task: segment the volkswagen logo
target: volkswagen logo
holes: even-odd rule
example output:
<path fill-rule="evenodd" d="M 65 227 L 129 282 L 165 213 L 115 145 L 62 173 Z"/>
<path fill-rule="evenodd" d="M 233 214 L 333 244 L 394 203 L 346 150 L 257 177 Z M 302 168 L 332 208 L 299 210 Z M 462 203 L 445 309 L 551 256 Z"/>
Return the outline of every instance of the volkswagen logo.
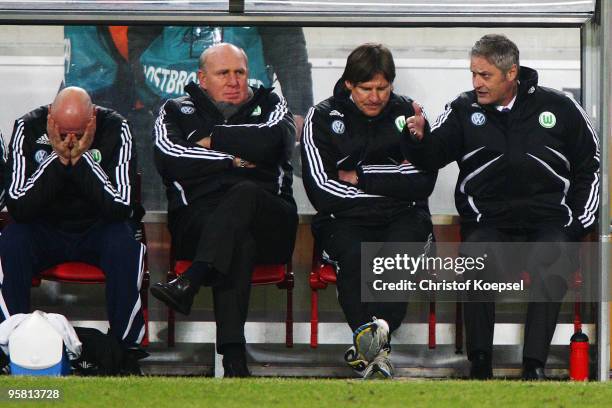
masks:
<path fill-rule="evenodd" d="M 485 124 L 486 122 L 486 118 L 484 114 L 480 112 L 476 112 L 471 115 L 471 122 L 476 126 L 481 126 Z"/>

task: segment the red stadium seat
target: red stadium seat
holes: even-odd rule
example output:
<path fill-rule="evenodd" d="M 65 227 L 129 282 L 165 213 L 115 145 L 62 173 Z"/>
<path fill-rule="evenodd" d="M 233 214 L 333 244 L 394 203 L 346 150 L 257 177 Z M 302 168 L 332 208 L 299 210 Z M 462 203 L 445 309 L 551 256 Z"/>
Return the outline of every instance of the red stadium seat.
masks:
<path fill-rule="evenodd" d="M 64 282 L 84 284 L 105 283 L 105 278 L 102 270 L 89 264 L 78 262 L 67 262 L 55 266 L 42 272 L 40 276 L 33 278 L 33 286 L 39 286 L 41 279 Z"/>
<path fill-rule="evenodd" d="M 311 289 L 311 333 L 310 346 L 315 349 L 318 345 L 318 290 L 327 288 L 328 284 L 336 284 L 336 269 L 330 264 L 326 264 L 322 262 L 315 248 L 315 253 L 313 253 L 313 263 L 309 278 L 309 282 Z"/>
<path fill-rule="evenodd" d="M 279 289 L 287 289 L 286 329 L 286 347 L 293 347 L 293 302 L 292 298 L 294 285 L 294 275 L 291 268 L 291 264 L 257 265 L 253 271 L 252 280 L 252 285 L 257 285 L 276 284 Z M 172 280 L 183 273 L 188 269 L 192 262 L 185 260 L 176 260 L 171 259 L 169 272 L 167 277 L 168 281 Z M 172 348 L 175 344 L 175 311 L 168 307 L 168 346 Z"/>

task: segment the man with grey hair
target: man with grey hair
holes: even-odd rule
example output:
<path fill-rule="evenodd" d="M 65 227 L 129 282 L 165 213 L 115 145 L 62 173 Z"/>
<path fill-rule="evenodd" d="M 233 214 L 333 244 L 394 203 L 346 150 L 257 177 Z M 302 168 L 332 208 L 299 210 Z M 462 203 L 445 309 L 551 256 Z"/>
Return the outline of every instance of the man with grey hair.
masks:
<path fill-rule="evenodd" d="M 173 248 L 176 259 L 193 260 L 192 267 L 172 282 L 155 284 L 150 290 L 154 296 L 181 313 L 189 314 L 196 294 L 201 286 L 211 286 L 217 327 L 217 350 L 223 357 L 224 376 L 243 377 L 250 375 L 246 362 L 244 327 L 248 312 L 252 270 L 256 263 L 269 264 L 286 263 L 292 256 L 297 224 L 297 208 L 292 195 L 292 169 L 289 161 L 294 143 L 295 125 L 285 100 L 267 88 L 252 88 L 247 85 L 248 63 L 243 50 L 233 45 L 223 43 L 206 49 L 201 58 L 197 84 L 191 82 L 186 88 L 187 96 L 167 101 L 161 109 L 154 130 L 156 164 L 165 184 L 169 201 L 168 216 Z"/>
<path fill-rule="evenodd" d="M 475 44 L 470 53 L 473 90 L 459 95 L 429 129 L 419 114 L 407 119 L 410 132 L 407 153 L 411 162 L 427 170 L 439 169 L 454 161 L 459 165 L 459 174 L 455 194 L 456 205 L 461 218 L 462 251 L 467 252 L 471 243 L 483 243 L 498 250 L 479 278 L 491 280 L 506 269 L 526 270 L 531 278 L 530 297 L 524 334 L 523 379 L 545 379 L 544 369 L 563 297 L 567 289 L 567 279 L 576 266 L 576 246 L 567 243 L 579 241 L 594 227 L 597 219 L 599 183 L 599 140 L 587 115 L 577 102 L 563 93 L 538 85 L 537 71 L 519 64 L 519 51 L 514 43 L 502 35 L 485 35 Z M 491 298 L 482 299 L 469 292 L 465 310 L 466 334 L 468 357 L 472 364 L 471 378 L 484 379 L 492 377 L 492 348 L 495 319 L 495 305 Z M 498 243 L 529 243 L 523 257 L 512 257 Z"/>
<path fill-rule="evenodd" d="M 16 120 L 10 144 L 5 179 L 8 212 L 16 222 L 7 225 L 0 237 L 1 280 L 0 321 L 13 314 L 30 312 L 30 290 L 32 279 L 44 270 L 60 263 L 72 261 L 86 262 L 102 269 L 106 278 L 107 312 L 111 333 L 128 352 L 137 348 L 146 333 L 139 291 L 143 276 L 145 246 L 134 238 L 135 234 L 133 223 L 128 221 L 143 215 L 142 207 L 136 203 L 134 186 L 136 174 L 134 150 L 129 125 L 125 119 L 112 110 L 93 105 L 87 91 L 77 87 L 68 87 L 59 92 L 52 104 L 39 107 Z"/>

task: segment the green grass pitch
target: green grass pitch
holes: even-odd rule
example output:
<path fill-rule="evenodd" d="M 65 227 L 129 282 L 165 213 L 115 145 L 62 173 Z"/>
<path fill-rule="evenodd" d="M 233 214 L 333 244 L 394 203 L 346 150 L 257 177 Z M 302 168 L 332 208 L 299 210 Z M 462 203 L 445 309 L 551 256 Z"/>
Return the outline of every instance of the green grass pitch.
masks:
<path fill-rule="evenodd" d="M 308 379 L 282 379 L 272 378 L 234 379 L 141 377 L 121 378 L 85 378 L 71 377 L 59 378 L 37 377 L 0 377 L 0 407 L 50 406 L 55 407 L 178 407 L 254 407 L 258 408 L 279 407 L 327 407 L 340 408 L 348 406 L 363 407 L 405 407 L 409 408 L 426 407 L 521 407 L 555 408 L 568 407 L 612 407 L 612 384 L 591 382 L 587 383 L 553 382 L 540 383 L 513 381 L 410 380 L 376 381 Z M 9 389 L 61 389 L 61 399 L 57 401 L 32 400 L 11 402 L 7 395 Z"/>

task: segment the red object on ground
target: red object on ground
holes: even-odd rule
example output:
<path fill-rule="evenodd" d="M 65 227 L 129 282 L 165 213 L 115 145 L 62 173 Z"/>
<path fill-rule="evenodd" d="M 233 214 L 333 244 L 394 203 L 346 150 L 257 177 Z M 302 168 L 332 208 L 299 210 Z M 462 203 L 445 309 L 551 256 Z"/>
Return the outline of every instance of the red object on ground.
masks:
<path fill-rule="evenodd" d="M 588 336 L 581 331 L 577 331 L 572 337 L 570 343 L 570 379 L 574 381 L 588 381 L 589 375 L 589 341 Z"/>

